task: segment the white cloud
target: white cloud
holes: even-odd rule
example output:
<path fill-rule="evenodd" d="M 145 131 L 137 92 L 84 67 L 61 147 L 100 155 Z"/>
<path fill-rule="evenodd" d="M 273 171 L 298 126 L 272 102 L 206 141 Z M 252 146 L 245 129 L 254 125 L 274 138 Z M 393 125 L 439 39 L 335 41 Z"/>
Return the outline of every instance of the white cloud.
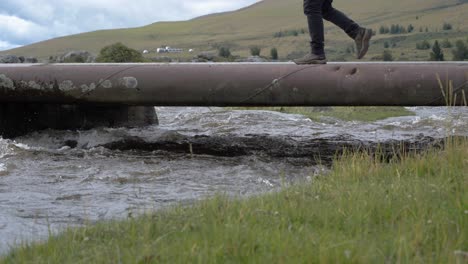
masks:
<path fill-rule="evenodd" d="M 5 41 L 11 40 L 16 41 L 26 40 L 32 38 L 40 37 L 47 32 L 47 29 L 41 26 L 30 21 L 25 20 L 15 16 L 5 15 L 0 15 L 0 27 L 2 36 L 7 38 L 5 40 L 1 39 L 0 40 Z"/>
<path fill-rule="evenodd" d="M 1 0 L 0 13 L 0 43 L 3 43 L 0 50 L 9 46 L 4 43 L 10 43 L 10 46 L 27 44 L 55 37 L 102 29 L 143 26 L 158 21 L 165 21 L 184 20 L 211 13 L 234 10 L 259 1 L 260 0 L 174 0 L 170 1 L 156 0 L 78 0 Z"/>
<path fill-rule="evenodd" d="M 15 45 L 8 42 L 2 41 L 0 39 L 0 50 L 4 50 L 11 49 L 18 47 L 18 45 Z"/>

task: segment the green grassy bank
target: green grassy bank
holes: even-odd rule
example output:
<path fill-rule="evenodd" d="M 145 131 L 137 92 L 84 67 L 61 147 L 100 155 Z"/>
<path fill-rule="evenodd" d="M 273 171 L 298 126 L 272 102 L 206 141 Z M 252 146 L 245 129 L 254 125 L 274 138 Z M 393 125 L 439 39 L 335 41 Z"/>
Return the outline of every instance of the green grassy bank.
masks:
<path fill-rule="evenodd" d="M 407 116 L 412 116 L 416 114 L 404 107 L 230 107 L 229 110 L 261 110 L 274 111 L 292 114 L 299 114 L 307 117 L 315 121 L 321 121 L 325 118 L 329 118 L 340 119 L 346 121 L 360 121 L 371 122 L 392 117 Z"/>
<path fill-rule="evenodd" d="M 338 159 L 329 174 L 318 177 L 312 182 L 286 188 L 282 191 L 248 199 L 230 199 L 222 196 L 202 201 L 191 207 L 181 206 L 125 221 L 113 221 L 77 229 L 71 229 L 58 236 L 50 238 L 47 242 L 28 245 L 15 249 L 1 259 L 0 263 L 466 263 L 468 247 L 468 195 L 466 191 L 468 180 L 468 142 L 464 140 L 447 146 L 445 150 L 431 150 L 424 154 L 408 154 L 398 161 L 383 164 L 367 154 L 350 154 Z"/>

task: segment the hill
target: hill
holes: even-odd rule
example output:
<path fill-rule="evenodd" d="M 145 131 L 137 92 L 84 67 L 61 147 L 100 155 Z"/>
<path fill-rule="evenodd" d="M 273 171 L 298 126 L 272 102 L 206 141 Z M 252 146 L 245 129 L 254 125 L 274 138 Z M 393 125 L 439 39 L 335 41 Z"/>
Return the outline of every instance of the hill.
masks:
<path fill-rule="evenodd" d="M 135 49 L 152 51 L 161 46 L 172 46 L 187 49 L 191 48 L 197 51 L 216 51 L 219 46 L 229 47 L 234 54 L 245 56 L 249 55 L 249 48 L 254 45 L 262 47 L 264 55 L 269 55 L 269 49 L 273 47 L 278 48 L 281 60 L 303 55 L 308 49 L 308 34 L 303 34 L 303 29 L 306 29 L 306 19 L 302 12 L 302 0 L 265 0 L 249 7 L 232 12 L 209 15 L 187 21 L 173 22 L 160 22 L 137 28 L 109 30 L 103 30 L 52 39 L 0 53 L 46 58 L 73 50 L 86 50 L 96 54 L 103 46 L 117 42 L 121 42 Z M 453 40 L 466 38 L 468 31 L 468 0 L 335 0 L 335 7 L 343 11 L 363 26 L 370 27 L 377 31 L 368 59 L 382 54 L 384 46 L 389 46 L 395 58 L 403 60 L 423 60 L 428 58 L 428 50 L 415 50 L 416 43 L 425 40 L 429 41 L 449 39 Z M 326 22 L 327 33 L 326 38 L 328 56 L 334 60 L 353 60 L 351 49 L 353 43 L 339 29 Z M 399 34 L 379 34 L 379 28 L 383 26 L 391 27 L 392 24 L 398 24 L 406 29 L 411 24 L 414 28 L 414 32 Z M 193 54 L 184 53 L 176 55 L 182 59 L 189 59 Z M 452 25 L 452 30 L 443 30 L 444 23 Z M 153 53 L 147 56 L 153 57 L 158 56 Z"/>

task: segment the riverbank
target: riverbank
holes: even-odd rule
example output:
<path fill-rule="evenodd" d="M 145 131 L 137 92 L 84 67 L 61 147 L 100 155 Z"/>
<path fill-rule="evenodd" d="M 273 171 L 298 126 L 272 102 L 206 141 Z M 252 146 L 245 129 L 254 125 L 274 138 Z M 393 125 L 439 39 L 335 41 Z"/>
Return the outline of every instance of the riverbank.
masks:
<path fill-rule="evenodd" d="M 416 114 L 404 107 L 236 107 L 229 108 L 230 109 L 253 110 L 265 110 L 291 114 L 300 114 L 314 121 L 322 121 L 328 118 L 338 119 L 346 121 L 358 121 L 371 122 L 381 120 L 392 117 L 411 116 Z"/>
<path fill-rule="evenodd" d="M 45 242 L 28 245 L 12 250 L 0 263 L 186 263 L 190 262 L 209 263 L 237 262 L 310 263 L 344 263 L 348 262 L 367 263 L 397 262 L 410 263 L 462 263 L 467 260 L 468 242 L 468 195 L 466 191 L 468 180 L 468 142 L 456 140 L 443 150 L 431 150 L 424 154 L 406 155 L 399 160 L 382 163 L 374 157 L 364 154 L 348 154 L 337 160 L 330 173 L 314 178 L 311 182 L 286 188 L 282 191 L 247 199 L 233 199 L 221 196 L 199 202 L 192 206 L 180 206 L 128 220 L 107 222 L 76 229 L 71 229 Z"/>

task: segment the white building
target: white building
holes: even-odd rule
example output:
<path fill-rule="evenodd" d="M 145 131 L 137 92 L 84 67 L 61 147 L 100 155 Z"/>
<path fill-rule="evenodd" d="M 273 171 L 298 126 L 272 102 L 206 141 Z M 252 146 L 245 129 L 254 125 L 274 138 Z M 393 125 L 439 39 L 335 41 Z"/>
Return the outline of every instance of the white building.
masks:
<path fill-rule="evenodd" d="M 168 46 L 164 48 L 159 48 L 155 51 L 158 53 L 179 53 L 183 52 L 183 49 L 177 48 L 172 48 Z"/>

